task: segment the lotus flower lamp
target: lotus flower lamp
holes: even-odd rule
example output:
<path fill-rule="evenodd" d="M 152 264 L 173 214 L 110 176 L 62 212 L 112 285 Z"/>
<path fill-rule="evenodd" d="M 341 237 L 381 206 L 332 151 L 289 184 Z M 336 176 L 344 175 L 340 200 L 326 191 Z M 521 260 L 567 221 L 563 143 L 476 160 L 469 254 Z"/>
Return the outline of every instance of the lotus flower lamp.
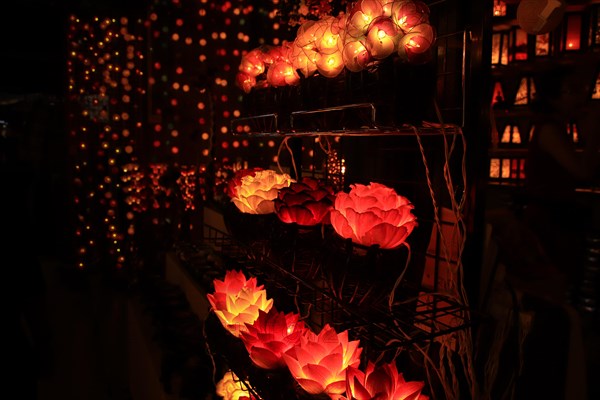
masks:
<path fill-rule="evenodd" d="M 228 270 L 223 280 L 216 279 L 213 281 L 215 291 L 211 294 L 206 295 L 215 313 L 225 329 L 238 338 L 241 331 L 246 330 L 246 323 L 252 324 L 258 318 L 260 310 L 267 312 L 270 310 L 273 304 L 273 299 L 267 299 L 267 294 L 262 285 L 257 285 L 257 281 L 255 277 L 247 279 L 241 271 Z"/>
<path fill-rule="evenodd" d="M 359 341 L 348 341 L 348 330 L 338 333 L 329 325 L 325 325 L 318 335 L 308 330 L 300 340 L 300 343 L 284 353 L 283 358 L 291 373 L 301 387 L 307 392 L 311 394 L 325 393 L 334 399 L 346 391 L 346 370 L 349 366 L 358 367 L 362 350 L 359 346 Z"/>
<path fill-rule="evenodd" d="M 414 206 L 408 199 L 396 193 L 393 189 L 381 184 L 372 182 L 368 185 L 358 184 L 350 185 L 350 193 L 341 192 L 337 193 L 333 209 L 331 213 L 331 222 L 334 229 L 342 238 L 351 239 L 353 243 L 369 247 L 374 245 L 384 249 L 394 249 L 405 243 L 406 239 L 417 225 L 417 219 L 412 213 Z"/>

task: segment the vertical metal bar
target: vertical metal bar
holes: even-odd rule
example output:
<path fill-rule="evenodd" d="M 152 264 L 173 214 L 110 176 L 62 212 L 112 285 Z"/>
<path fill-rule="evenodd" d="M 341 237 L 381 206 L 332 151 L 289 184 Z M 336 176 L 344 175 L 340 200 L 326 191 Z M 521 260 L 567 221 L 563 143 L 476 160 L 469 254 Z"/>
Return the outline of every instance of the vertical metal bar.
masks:
<path fill-rule="evenodd" d="M 463 32 L 463 41 L 462 45 L 463 47 L 462 58 L 461 75 L 462 73 L 461 81 L 462 107 L 461 105 L 462 111 L 462 116 L 461 127 L 465 127 L 466 121 L 466 81 L 467 49 L 468 37 L 469 31 L 465 29 Z"/>

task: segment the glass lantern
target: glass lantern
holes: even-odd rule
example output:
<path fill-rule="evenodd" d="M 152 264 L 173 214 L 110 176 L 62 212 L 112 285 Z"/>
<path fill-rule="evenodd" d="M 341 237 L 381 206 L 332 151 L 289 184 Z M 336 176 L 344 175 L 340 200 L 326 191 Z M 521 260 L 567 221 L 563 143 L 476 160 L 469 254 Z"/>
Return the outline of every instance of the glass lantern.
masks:
<path fill-rule="evenodd" d="M 562 40 L 562 50 L 566 52 L 570 52 L 577 51 L 581 50 L 582 26 L 583 17 L 582 13 L 576 12 L 566 13 L 564 19 L 564 28 Z"/>
<path fill-rule="evenodd" d="M 509 44 L 510 30 L 495 31 L 492 36 L 492 40 L 491 65 L 507 65 L 509 61 Z"/>
<path fill-rule="evenodd" d="M 506 16 L 507 11 L 507 7 L 505 2 L 501 0 L 494 0 L 493 7 L 493 16 L 496 17 L 502 17 Z"/>
<path fill-rule="evenodd" d="M 509 59 L 510 62 L 517 61 L 526 61 L 528 58 L 528 48 L 529 36 L 526 31 L 516 26 L 511 32 L 511 49 Z"/>

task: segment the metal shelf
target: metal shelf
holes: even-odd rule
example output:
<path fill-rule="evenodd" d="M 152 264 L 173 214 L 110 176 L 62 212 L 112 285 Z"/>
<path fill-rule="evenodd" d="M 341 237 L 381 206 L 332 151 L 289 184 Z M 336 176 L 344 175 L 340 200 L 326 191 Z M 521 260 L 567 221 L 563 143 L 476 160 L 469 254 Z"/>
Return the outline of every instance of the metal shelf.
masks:
<path fill-rule="evenodd" d="M 456 300 L 439 293 L 432 293 L 406 282 L 402 283 L 396 291 L 395 305 L 389 310 L 387 299 L 383 299 L 381 287 L 373 289 L 368 282 L 361 282 L 348 275 L 343 277 L 346 285 L 344 291 L 349 295 L 342 295 L 332 288 L 326 277 L 328 273 L 316 248 L 305 248 L 293 254 L 294 264 L 287 267 L 281 264 L 281 257 L 274 255 L 268 241 L 257 240 L 250 244 L 239 243 L 227 234 L 212 227 L 205 227 L 204 244 L 211 246 L 230 268 L 238 268 L 257 278 L 279 303 L 297 307 L 302 315 L 307 315 L 307 323 L 318 330 L 328 323 L 339 331 L 348 330 L 355 339 L 360 339 L 365 351 L 379 356 L 385 351 L 407 348 L 413 344 L 423 344 L 440 336 L 464 329 L 472 324 L 472 313 Z M 362 305 L 355 299 L 368 299 Z M 370 292 L 374 297 L 368 297 Z"/>
<path fill-rule="evenodd" d="M 459 135 L 463 132 L 457 125 L 447 124 L 443 125 L 436 123 L 424 121 L 419 126 L 407 124 L 389 126 L 379 123 L 377 105 L 373 103 L 358 103 L 318 109 L 293 111 L 286 116 L 282 116 L 276 113 L 271 113 L 233 119 L 231 125 L 231 130 L 236 136 L 257 137 L 286 137 L 300 136 L 304 137 L 317 136 L 385 136 L 420 135 Z"/>

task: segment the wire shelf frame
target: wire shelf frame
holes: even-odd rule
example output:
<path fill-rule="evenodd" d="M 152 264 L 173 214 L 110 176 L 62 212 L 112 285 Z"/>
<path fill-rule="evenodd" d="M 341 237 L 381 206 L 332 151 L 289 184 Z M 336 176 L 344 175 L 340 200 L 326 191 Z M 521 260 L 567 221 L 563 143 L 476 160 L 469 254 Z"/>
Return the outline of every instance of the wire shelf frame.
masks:
<path fill-rule="evenodd" d="M 441 336 L 463 329 L 472 324 L 472 313 L 455 299 L 443 294 L 430 292 L 406 282 L 399 286 L 397 299 L 392 308 L 388 308 L 380 293 L 374 294 L 369 286 L 370 282 L 363 283 L 349 275 L 343 275 L 346 295 L 332 288 L 332 280 L 321 256 L 314 251 L 295 251 L 293 265 L 284 266 L 279 263 L 283 258 L 273 253 L 268 242 L 259 240 L 246 244 L 237 242 L 228 234 L 210 226 L 206 226 L 203 242 L 214 248 L 227 267 L 241 269 L 258 280 L 277 301 L 280 306 L 295 307 L 308 324 L 318 331 L 327 324 L 339 331 L 347 330 L 365 346 L 365 351 L 380 357 L 386 352 L 409 348 L 412 344 L 423 344 Z M 359 298 L 368 298 L 362 303 L 357 302 Z M 364 297 L 373 294 L 372 298 Z"/>

